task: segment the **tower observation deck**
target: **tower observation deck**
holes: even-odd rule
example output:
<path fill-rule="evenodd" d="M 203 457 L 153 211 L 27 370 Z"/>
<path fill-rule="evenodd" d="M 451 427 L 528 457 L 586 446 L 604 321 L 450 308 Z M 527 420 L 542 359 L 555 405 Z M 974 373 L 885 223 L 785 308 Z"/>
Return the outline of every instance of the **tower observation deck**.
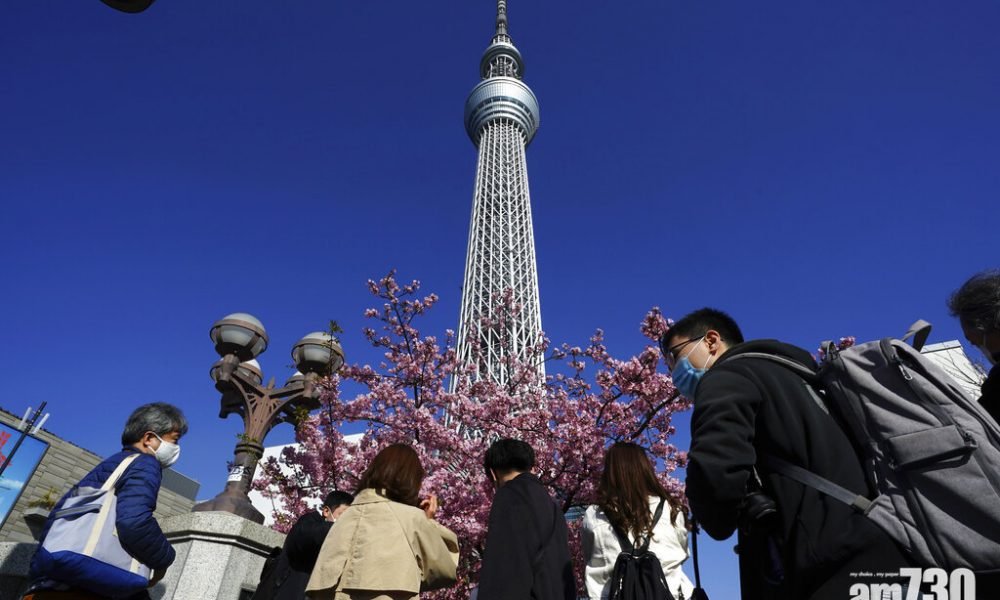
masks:
<path fill-rule="evenodd" d="M 523 81 L 524 62 L 508 33 L 507 0 L 498 0 L 495 33 L 480 62 L 481 81 L 473 88 L 465 104 L 465 126 L 470 139 L 479 148 L 458 333 L 457 352 L 460 361 L 468 364 L 473 361 L 469 337 L 470 327 L 476 326 L 482 355 L 478 365 L 480 378 L 490 378 L 501 384 L 508 383 L 510 359 L 528 361 L 527 349 L 540 341 L 542 333 L 538 281 L 525 151 L 539 127 L 539 105 L 534 93 Z M 491 314 L 498 298 L 507 288 L 512 291 L 514 301 L 522 309 L 507 327 L 479 328 L 480 319 Z M 537 369 L 544 376 L 544 365 L 539 362 Z"/>

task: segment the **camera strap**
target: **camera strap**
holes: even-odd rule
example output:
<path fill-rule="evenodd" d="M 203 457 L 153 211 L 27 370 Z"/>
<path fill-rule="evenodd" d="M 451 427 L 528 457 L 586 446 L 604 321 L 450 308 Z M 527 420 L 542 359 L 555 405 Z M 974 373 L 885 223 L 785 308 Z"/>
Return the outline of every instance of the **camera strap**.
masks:
<path fill-rule="evenodd" d="M 697 588 L 701 588 L 699 563 L 698 544 L 698 535 L 700 528 L 697 522 L 692 519 L 692 531 L 693 535 L 692 539 L 693 559 L 694 565 L 695 585 Z"/>
<path fill-rule="evenodd" d="M 692 536 L 691 540 L 694 566 L 695 586 L 691 596 L 691 600 L 709 600 L 707 594 L 701 585 L 700 576 L 698 544 L 698 536 L 700 529 L 698 522 L 692 518 L 691 523 L 691 528 Z"/>

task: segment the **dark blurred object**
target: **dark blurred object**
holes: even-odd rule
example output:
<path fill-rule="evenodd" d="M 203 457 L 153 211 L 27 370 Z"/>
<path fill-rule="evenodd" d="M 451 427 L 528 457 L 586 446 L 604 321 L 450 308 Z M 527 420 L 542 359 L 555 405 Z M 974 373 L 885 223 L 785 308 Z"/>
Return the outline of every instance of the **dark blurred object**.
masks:
<path fill-rule="evenodd" d="M 107 5 L 123 12 L 132 13 L 137 13 L 147 10 L 155 0 L 101 0 Z"/>
<path fill-rule="evenodd" d="M 778 516 L 777 505 L 773 499 L 761 491 L 752 491 L 745 496 L 739 507 L 738 522 L 740 530 L 749 535 L 754 536 L 761 534 L 768 534 L 774 531 L 778 524 L 777 520 Z"/>

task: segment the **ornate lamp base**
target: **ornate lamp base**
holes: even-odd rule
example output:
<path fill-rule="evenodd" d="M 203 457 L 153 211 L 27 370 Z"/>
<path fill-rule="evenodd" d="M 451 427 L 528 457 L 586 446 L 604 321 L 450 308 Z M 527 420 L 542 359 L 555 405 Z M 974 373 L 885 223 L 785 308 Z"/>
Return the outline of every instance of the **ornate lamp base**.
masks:
<path fill-rule="evenodd" d="M 259 524 L 263 524 L 265 519 L 263 514 L 254 508 L 247 495 L 236 485 L 228 484 L 225 490 L 213 499 L 197 504 L 192 508 L 192 512 L 221 511 L 231 513 Z"/>

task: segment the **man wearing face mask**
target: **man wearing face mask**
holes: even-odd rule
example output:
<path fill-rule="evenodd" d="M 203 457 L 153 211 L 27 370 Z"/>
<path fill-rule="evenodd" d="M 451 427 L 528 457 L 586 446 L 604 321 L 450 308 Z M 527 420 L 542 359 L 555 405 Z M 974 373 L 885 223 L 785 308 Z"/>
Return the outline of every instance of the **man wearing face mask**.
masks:
<path fill-rule="evenodd" d="M 779 355 L 816 370 L 816 363 L 808 351 L 774 340 L 745 341 L 739 327 L 729 315 L 707 307 L 689 314 L 672 326 L 659 342 L 676 389 L 694 401 L 686 492 L 694 517 L 714 539 L 724 540 L 738 530 L 742 599 L 841 600 L 849 597 L 851 584 L 868 583 L 859 573 L 894 573 L 909 563 L 895 543 L 869 520 L 838 501 L 761 466 L 761 455 L 776 456 L 853 490 L 868 490 L 862 466 L 847 436 L 825 410 L 817 394 L 794 372 L 769 360 L 738 355 L 751 352 Z M 876 583 L 891 583 L 889 579 L 877 578 Z"/>
<path fill-rule="evenodd" d="M 311 511 L 300 517 L 290 530 L 280 551 L 266 561 L 262 571 L 260 582 L 251 600 L 304 600 L 306 587 L 316 563 L 319 553 L 329 531 L 341 514 L 349 508 L 354 498 L 351 494 L 341 491 L 332 491 L 326 497 L 319 511 Z"/>
<path fill-rule="evenodd" d="M 78 487 L 100 488 L 123 460 L 132 455 L 138 455 L 124 472 L 115 486 L 117 499 L 116 530 L 120 544 L 127 553 L 152 570 L 150 586 L 155 585 L 165 574 L 167 568 L 174 561 L 175 553 L 153 516 L 162 476 L 162 470 L 175 463 L 181 453 L 177 442 L 188 430 L 187 420 L 179 409 L 167 403 L 151 403 L 139 407 L 128 418 L 121 439 L 123 449 L 100 463 L 78 483 Z M 81 589 L 74 580 L 55 579 L 36 555 L 32 562 L 30 576 L 31 584 L 23 600 L 125 600 L 102 595 L 101 590 Z M 51 526 L 53 516 L 62 506 L 70 492 L 55 505 L 43 530 L 42 541 Z M 127 598 L 127 600 L 149 600 L 149 593 L 143 590 Z"/>
<path fill-rule="evenodd" d="M 952 315 L 958 317 L 966 339 L 980 350 L 991 367 L 987 379 L 983 382 L 980 403 L 993 418 L 1000 423 L 1000 366 L 997 366 L 1000 361 L 1000 270 L 991 270 L 976 274 L 962 285 L 950 298 L 949 305 Z"/>

